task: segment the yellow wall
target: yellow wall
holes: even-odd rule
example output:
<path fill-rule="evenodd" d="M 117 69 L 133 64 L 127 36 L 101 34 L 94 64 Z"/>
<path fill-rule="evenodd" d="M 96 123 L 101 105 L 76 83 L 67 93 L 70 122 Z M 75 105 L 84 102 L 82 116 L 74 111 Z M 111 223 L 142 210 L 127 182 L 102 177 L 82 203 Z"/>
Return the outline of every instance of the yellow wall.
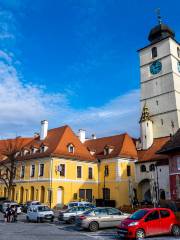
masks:
<path fill-rule="evenodd" d="M 134 181 L 134 177 L 135 169 L 134 162 L 130 161 L 126 161 L 122 159 L 118 159 L 102 160 L 101 163 L 93 162 L 72 160 L 68 159 L 52 158 L 46 158 L 42 159 L 27 160 L 18 164 L 17 171 L 16 184 L 14 193 L 12 194 L 15 201 L 20 202 L 25 202 L 29 200 L 38 200 L 42 202 L 42 198 L 44 199 L 44 203 L 50 205 L 49 191 L 52 191 L 51 206 L 54 207 L 57 205 L 57 199 L 58 191 L 61 190 L 62 192 L 62 205 L 74 200 L 76 201 L 80 199 L 79 194 L 79 189 L 92 189 L 92 195 L 94 199 L 103 198 L 104 176 L 104 169 L 107 164 L 109 168 L 109 176 L 105 177 L 105 187 L 110 189 L 110 198 L 116 201 L 116 206 L 118 207 L 129 203 L 129 180 Z M 60 164 L 65 164 L 65 177 L 60 176 L 59 172 L 57 170 L 57 166 Z M 40 177 L 39 174 L 39 164 L 44 162 L 44 176 Z M 25 174 L 24 179 L 20 178 L 20 169 L 23 164 L 25 164 Z M 77 178 L 77 166 L 82 166 L 82 178 Z M 35 164 L 35 176 L 31 178 L 30 175 L 30 169 L 32 164 Z M 89 166 L 93 168 L 93 178 L 88 180 L 88 170 Z M 131 177 L 127 177 L 127 165 L 131 165 Z M 2 183 L 0 187 L 0 193 L 2 197 L 4 194 L 4 186 Z M 34 186 L 34 195 L 33 199 L 32 198 L 32 192 Z M 75 200 L 75 194 L 77 198 Z"/>

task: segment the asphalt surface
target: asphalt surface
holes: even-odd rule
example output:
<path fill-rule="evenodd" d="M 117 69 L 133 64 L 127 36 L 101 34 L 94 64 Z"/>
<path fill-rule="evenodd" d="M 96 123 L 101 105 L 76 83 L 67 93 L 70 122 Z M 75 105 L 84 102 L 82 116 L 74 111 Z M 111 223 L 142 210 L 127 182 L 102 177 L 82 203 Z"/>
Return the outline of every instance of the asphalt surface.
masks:
<path fill-rule="evenodd" d="M 77 229 L 76 226 L 62 223 L 59 223 L 56 219 L 54 223 L 27 223 L 25 219 L 25 215 L 21 215 L 17 223 L 4 223 L 2 215 L 0 215 L 0 240 L 66 240 L 86 240 L 90 239 L 105 240 L 118 239 L 116 232 L 116 229 L 107 229 L 101 230 L 95 233 L 93 233 L 86 231 Z M 146 239 L 153 240 L 175 240 L 180 239 L 179 237 L 177 238 L 172 237 L 168 236 L 164 236 L 160 237 L 148 238 Z"/>

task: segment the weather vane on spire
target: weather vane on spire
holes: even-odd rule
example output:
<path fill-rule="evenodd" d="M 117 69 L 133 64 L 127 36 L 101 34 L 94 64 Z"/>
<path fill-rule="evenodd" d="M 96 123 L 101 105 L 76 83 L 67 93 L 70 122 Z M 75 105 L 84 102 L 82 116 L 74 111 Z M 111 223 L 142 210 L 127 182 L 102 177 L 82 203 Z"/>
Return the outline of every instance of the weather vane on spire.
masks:
<path fill-rule="evenodd" d="M 162 20 L 160 10 L 160 8 L 159 8 L 155 10 L 157 15 L 158 22 L 161 26 L 162 23 Z"/>

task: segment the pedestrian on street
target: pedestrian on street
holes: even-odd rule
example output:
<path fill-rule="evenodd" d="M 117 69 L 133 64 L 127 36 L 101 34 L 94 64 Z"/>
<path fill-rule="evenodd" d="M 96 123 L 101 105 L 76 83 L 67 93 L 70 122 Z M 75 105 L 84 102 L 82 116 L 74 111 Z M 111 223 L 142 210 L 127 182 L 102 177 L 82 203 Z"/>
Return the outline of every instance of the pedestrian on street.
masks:
<path fill-rule="evenodd" d="M 17 220 L 17 208 L 15 205 L 14 208 L 13 206 L 11 210 L 12 218 L 12 222 L 16 222 Z"/>
<path fill-rule="evenodd" d="M 8 205 L 6 210 L 5 213 L 7 220 L 7 222 L 10 222 L 11 218 L 11 209 L 9 205 Z"/>

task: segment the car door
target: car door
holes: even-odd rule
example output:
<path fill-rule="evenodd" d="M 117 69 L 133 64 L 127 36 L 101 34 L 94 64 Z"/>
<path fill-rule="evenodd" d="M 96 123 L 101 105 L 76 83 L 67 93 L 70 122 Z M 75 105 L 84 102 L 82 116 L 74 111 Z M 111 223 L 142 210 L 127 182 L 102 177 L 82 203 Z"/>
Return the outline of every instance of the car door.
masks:
<path fill-rule="evenodd" d="M 155 210 L 150 213 L 146 217 L 144 221 L 145 224 L 144 225 L 146 229 L 146 234 L 150 236 L 159 234 L 160 232 L 161 234 L 161 222 L 159 212 L 158 210 Z"/>
<path fill-rule="evenodd" d="M 160 209 L 161 224 L 161 232 L 164 233 L 168 233 L 170 232 L 171 222 L 170 218 L 171 214 L 169 210 L 163 209 L 161 211 Z"/>
<path fill-rule="evenodd" d="M 29 218 L 29 220 L 33 220 L 33 209 L 30 207 L 28 210 L 27 215 Z"/>
<path fill-rule="evenodd" d="M 99 227 L 102 228 L 110 227 L 111 225 L 111 221 L 110 223 L 111 217 L 112 216 L 108 215 L 107 209 L 103 208 L 101 209 L 95 209 L 94 212 L 96 216 L 96 218 L 99 224 Z"/>
<path fill-rule="evenodd" d="M 111 226 L 109 227 L 115 227 L 120 224 L 121 220 L 123 219 L 123 215 L 120 210 L 113 208 L 108 208 L 107 210 L 110 217 L 109 221 Z"/>

